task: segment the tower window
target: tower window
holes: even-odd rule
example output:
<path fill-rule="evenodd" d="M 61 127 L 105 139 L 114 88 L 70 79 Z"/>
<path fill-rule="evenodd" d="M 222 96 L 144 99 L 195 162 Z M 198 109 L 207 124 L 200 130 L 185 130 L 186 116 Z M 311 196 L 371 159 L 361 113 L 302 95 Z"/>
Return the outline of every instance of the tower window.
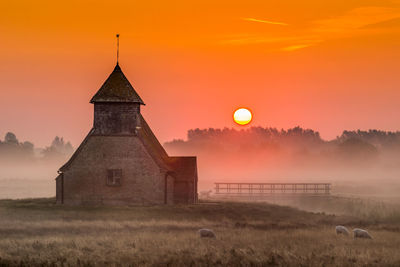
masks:
<path fill-rule="evenodd" d="M 107 185 L 110 186 L 119 186 L 121 185 L 122 175 L 122 169 L 108 169 L 107 172 Z"/>

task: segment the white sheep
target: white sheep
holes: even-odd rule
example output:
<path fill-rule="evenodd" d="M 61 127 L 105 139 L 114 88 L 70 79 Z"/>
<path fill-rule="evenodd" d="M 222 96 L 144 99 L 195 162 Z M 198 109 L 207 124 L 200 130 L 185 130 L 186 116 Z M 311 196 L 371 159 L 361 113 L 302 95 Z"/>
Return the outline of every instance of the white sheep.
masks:
<path fill-rule="evenodd" d="M 216 238 L 216 236 L 214 232 L 210 229 L 206 229 L 205 228 L 198 230 L 200 237 Z"/>
<path fill-rule="evenodd" d="M 353 229 L 354 237 L 354 239 L 359 238 L 363 238 L 372 239 L 372 237 L 367 231 L 362 229 L 356 228 L 357 229 Z"/>
<path fill-rule="evenodd" d="M 337 235 L 341 234 L 345 234 L 343 235 L 349 236 L 349 234 L 350 234 L 348 230 L 345 226 L 339 225 L 334 229 L 336 229 L 336 233 Z"/>

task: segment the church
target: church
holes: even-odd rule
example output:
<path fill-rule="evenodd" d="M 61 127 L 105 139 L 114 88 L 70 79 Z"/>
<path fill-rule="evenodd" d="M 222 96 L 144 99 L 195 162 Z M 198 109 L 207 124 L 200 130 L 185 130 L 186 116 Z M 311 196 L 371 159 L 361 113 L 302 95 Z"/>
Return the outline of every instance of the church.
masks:
<path fill-rule="evenodd" d="M 58 170 L 58 175 L 56 179 L 56 200 L 57 204 L 76 205 L 149 205 L 172 204 L 189 204 L 197 202 L 197 166 L 196 157 L 170 157 L 155 136 L 141 113 L 141 107 L 146 105 L 125 76 L 118 63 L 111 74 L 90 101 L 94 106 L 94 115 L 93 126 L 86 137 L 69 160 Z"/>

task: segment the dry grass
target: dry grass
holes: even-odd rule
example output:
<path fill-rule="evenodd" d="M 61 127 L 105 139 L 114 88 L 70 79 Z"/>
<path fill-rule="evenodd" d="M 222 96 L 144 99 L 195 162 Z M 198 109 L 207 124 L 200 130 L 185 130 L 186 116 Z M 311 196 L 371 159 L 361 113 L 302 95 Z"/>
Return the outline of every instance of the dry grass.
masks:
<path fill-rule="evenodd" d="M 120 207 L 62 207 L 53 205 L 54 199 L 37 199 L 33 200 L 0 200 L 0 265 L 35 265 L 46 266 L 53 265 L 88 266 L 119 265 L 192 266 L 226 265 L 234 266 L 400 266 L 400 233 L 396 227 L 397 223 L 385 222 L 376 223 L 357 217 L 328 215 L 305 212 L 291 208 L 261 203 L 206 203 L 188 206 Z M 373 236 L 374 240 L 355 240 L 334 235 L 334 227 L 337 223 L 352 226 L 362 226 L 368 228 Z M 200 239 L 197 234 L 197 228 L 208 227 L 214 229 L 217 239 Z"/>
<path fill-rule="evenodd" d="M 400 225 L 400 202 L 398 198 L 394 199 L 371 198 L 331 196 L 327 197 L 310 196 L 308 197 L 278 197 L 280 196 L 264 198 L 263 202 L 267 201 L 271 203 L 293 207 L 308 211 L 356 217 L 370 224 L 379 224 L 383 223 L 396 224 Z"/>

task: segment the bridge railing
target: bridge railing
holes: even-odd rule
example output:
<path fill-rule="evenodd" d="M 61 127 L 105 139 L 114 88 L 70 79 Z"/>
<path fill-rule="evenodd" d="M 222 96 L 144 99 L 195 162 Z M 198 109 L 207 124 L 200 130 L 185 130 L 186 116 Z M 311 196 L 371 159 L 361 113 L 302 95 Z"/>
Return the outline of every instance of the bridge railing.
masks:
<path fill-rule="evenodd" d="M 215 194 L 226 195 L 259 195 L 282 194 L 310 194 L 319 195 L 323 194 L 327 195 L 330 194 L 331 187 L 331 183 L 215 183 Z"/>

